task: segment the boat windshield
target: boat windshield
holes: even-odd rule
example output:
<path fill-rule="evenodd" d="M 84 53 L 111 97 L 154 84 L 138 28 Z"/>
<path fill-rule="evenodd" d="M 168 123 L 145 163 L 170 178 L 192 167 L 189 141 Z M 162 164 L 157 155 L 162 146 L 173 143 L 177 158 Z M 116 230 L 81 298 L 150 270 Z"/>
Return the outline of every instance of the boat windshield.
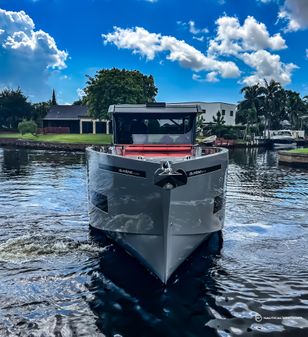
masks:
<path fill-rule="evenodd" d="M 194 144 L 195 114 L 174 114 L 176 113 L 169 114 L 165 113 L 155 114 L 130 114 L 122 114 L 114 115 L 114 121 L 115 125 L 114 132 L 114 138 L 115 144 Z"/>
<path fill-rule="evenodd" d="M 292 136 L 291 132 L 286 130 L 282 131 L 278 131 L 277 134 L 279 136 Z"/>

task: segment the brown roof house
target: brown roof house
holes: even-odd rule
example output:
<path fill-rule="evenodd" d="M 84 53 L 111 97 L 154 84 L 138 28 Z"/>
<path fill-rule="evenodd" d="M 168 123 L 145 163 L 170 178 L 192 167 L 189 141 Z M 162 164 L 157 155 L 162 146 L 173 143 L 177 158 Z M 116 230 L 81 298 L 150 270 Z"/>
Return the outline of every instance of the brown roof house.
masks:
<path fill-rule="evenodd" d="M 94 133 L 92 134 L 101 133 L 110 133 L 110 121 L 106 120 L 96 120 L 88 116 L 88 111 L 86 106 L 76 105 L 53 105 L 50 109 L 46 116 L 43 120 L 43 127 L 45 128 L 60 127 L 67 128 L 69 133 Z"/>

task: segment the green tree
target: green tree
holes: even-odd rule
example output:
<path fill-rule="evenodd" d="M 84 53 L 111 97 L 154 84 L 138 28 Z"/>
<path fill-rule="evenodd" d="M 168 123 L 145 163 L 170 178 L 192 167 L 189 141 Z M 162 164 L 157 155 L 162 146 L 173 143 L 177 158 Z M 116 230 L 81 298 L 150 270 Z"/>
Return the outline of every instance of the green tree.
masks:
<path fill-rule="evenodd" d="M 199 113 L 197 117 L 196 128 L 198 133 L 201 134 L 202 134 L 203 128 L 205 121 L 204 116 L 203 118 L 203 114 Z"/>
<path fill-rule="evenodd" d="M 218 111 L 215 118 L 215 116 L 213 116 L 213 122 L 218 126 L 223 126 L 225 124 L 224 115 L 223 117 L 220 111 Z"/>
<path fill-rule="evenodd" d="M 288 117 L 289 121 L 291 124 L 293 128 L 300 128 L 301 126 L 301 121 L 300 117 L 306 114 L 308 110 L 303 99 L 301 99 L 300 94 L 294 91 L 290 90 L 285 90 L 286 96 L 286 110 Z"/>
<path fill-rule="evenodd" d="M 244 94 L 244 99 L 238 104 L 236 118 L 236 123 L 246 124 L 248 123 L 252 124 L 258 122 L 258 116 L 262 114 L 264 98 L 263 94 L 263 90 L 258 83 L 257 85 L 243 87 L 241 90 L 241 93 Z M 250 119 L 255 116 L 254 120 Z"/>
<path fill-rule="evenodd" d="M 4 89 L 0 94 L 0 127 L 11 128 L 16 128 L 18 124 L 21 120 L 31 118 L 32 109 L 32 105 L 28 101 L 26 96 L 22 92 L 20 88 L 15 89 L 17 90 L 9 89 Z"/>
<path fill-rule="evenodd" d="M 85 93 L 84 101 L 88 107 L 89 114 L 94 118 L 103 119 L 108 119 L 108 109 L 111 104 L 140 104 L 154 101 L 158 90 L 155 86 L 153 77 L 144 75 L 136 70 L 132 71 L 113 68 L 114 69 L 103 69 L 97 72 L 95 76 L 93 77 L 88 76 L 87 87 L 84 89 Z"/>
<path fill-rule="evenodd" d="M 276 129 L 280 129 L 280 123 L 282 120 L 287 118 L 286 111 L 285 106 L 286 108 L 286 95 L 284 90 L 279 82 L 272 80 L 269 83 L 264 79 L 265 85 L 261 89 L 263 96 L 264 94 L 263 107 L 263 113 L 265 120 L 265 125 L 268 130 L 272 128 Z"/>
<path fill-rule="evenodd" d="M 254 108 L 247 108 L 249 109 L 245 110 L 246 122 L 246 128 L 244 134 L 244 139 L 248 138 L 251 134 L 251 126 L 257 122 L 257 110 Z"/>
<path fill-rule="evenodd" d="M 31 119 L 35 121 L 38 125 L 42 125 L 42 121 L 43 119 L 47 114 L 50 108 L 51 104 L 50 100 L 49 102 L 41 102 L 32 104 L 32 108 Z"/>
<path fill-rule="evenodd" d="M 24 120 L 18 124 L 18 128 L 19 132 L 23 135 L 27 133 L 31 133 L 32 135 L 36 135 L 37 133 L 37 124 L 32 120 Z"/>
<path fill-rule="evenodd" d="M 52 94 L 51 105 L 53 106 L 57 105 L 56 94 L 55 95 L 55 91 L 53 88 Z"/>
<path fill-rule="evenodd" d="M 223 133 L 225 128 L 224 125 L 225 124 L 224 115 L 223 117 L 220 111 L 218 111 L 215 118 L 215 116 L 213 116 L 213 121 L 215 124 L 214 126 L 213 124 L 212 131 L 220 138 Z"/>
<path fill-rule="evenodd" d="M 74 105 L 85 105 L 85 103 L 83 99 L 79 99 L 75 101 L 71 104 Z"/>

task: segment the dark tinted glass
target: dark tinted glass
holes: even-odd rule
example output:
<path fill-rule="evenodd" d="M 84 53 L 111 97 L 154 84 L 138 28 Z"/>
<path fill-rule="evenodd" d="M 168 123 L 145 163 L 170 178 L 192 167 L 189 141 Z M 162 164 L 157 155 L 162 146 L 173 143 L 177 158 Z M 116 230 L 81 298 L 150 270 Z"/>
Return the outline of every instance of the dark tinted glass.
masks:
<path fill-rule="evenodd" d="M 189 144 L 193 143 L 195 115 L 189 114 L 120 114 L 115 116 L 115 143 L 120 144 Z"/>

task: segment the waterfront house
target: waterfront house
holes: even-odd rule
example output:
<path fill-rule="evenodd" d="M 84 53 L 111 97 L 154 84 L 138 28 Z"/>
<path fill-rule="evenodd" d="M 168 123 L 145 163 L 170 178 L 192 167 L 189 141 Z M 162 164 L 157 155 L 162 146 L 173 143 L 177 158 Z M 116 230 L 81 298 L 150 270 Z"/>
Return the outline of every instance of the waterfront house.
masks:
<path fill-rule="evenodd" d="M 43 128 L 65 128 L 68 133 L 94 133 L 92 134 L 100 133 L 104 133 L 109 134 L 111 130 L 110 121 L 106 120 L 100 120 L 91 118 L 88 114 L 87 107 L 80 105 L 53 105 L 49 110 L 46 116 L 43 120 Z"/>
<path fill-rule="evenodd" d="M 207 124 L 214 123 L 213 117 L 217 117 L 218 110 L 220 112 L 225 121 L 225 125 L 228 126 L 233 126 L 236 124 L 235 121 L 236 116 L 237 106 L 236 104 L 220 102 L 204 102 L 196 101 L 194 102 L 187 102 L 175 103 L 173 104 L 190 105 L 198 105 L 201 107 L 203 119 L 204 119 L 204 124 L 206 125 Z"/>

